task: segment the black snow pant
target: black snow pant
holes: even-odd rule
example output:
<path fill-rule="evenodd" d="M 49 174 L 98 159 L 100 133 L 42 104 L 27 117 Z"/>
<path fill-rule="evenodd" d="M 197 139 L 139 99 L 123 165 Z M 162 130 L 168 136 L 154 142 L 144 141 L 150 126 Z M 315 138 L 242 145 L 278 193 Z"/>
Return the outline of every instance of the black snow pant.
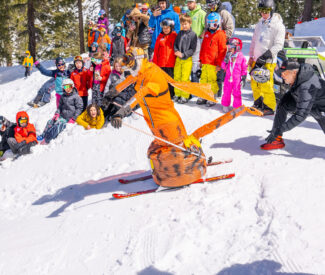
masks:
<path fill-rule="evenodd" d="M 172 67 L 161 67 L 161 69 L 167 73 L 170 77 L 174 78 L 174 68 Z M 169 86 L 169 88 L 171 99 L 173 98 L 175 94 L 174 91 L 174 87 L 172 85 L 168 84 Z"/>
<path fill-rule="evenodd" d="M 102 101 L 104 96 L 104 92 L 101 92 L 100 89 L 100 84 L 94 84 L 93 88 L 92 89 L 92 102 L 93 104 L 97 104 L 100 108 L 102 105 Z"/>
<path fill-rule="evenodd" d="M 18 143 L 15 138 L 8 138 L 7 142 L 8 142 L 10 148 L 14 154 L 24 155 L 25 154 L 29 154 L 30 152 L 30 148 L 38 143 L 35 141 L 30 143 L 26 143 L 24 142 Z"/>
<path fill-rule="evenodd" d="M 218 97 L 222 97 L 223 91 L 223 85 L 225 73 L 225 71 L 221 69 L 221 70 L 217 72 L 217 82 L 219 90 L 218 91 L 217 95 Z"/>
<path fill-rule="evenodd" d="M 83 102 L 83 108 L 82 112 L 85 111 L 88 105 L 88 96 L 81 96 L 81 98 Z"/>
<path fill-rule="evenodd" d="M 31 73 L 30 72 L 30 67 L 25 67 L 25 75 L 26 79 L 28 75 L 29 77 Z"/>
<path fill-rule="evenodd" d="M 296 102 L 290 93 L 286 93 L 283 97 L 279 103 L 277 107 L 273 125 L 273 129 L 281 128 L 282 125 L 286 122 L 288 113 L 294 113 L 296 110 Z M 317 107 L 318 106 L 314 106 L 311 110 L 310 115 L 314 117 L 314 118 L 318 123 L 325 134 L 325 112 L 320 111 Z"/>

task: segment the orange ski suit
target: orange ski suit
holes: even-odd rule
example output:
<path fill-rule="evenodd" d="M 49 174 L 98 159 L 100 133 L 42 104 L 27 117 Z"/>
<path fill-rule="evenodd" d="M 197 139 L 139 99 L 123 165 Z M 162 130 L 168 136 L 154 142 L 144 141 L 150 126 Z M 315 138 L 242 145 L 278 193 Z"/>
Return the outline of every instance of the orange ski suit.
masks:
<path fill-rule="evenodd" d="M 187 185 L 203 177 L 206 172 L 206 161 L 200 145 L 199 141 L 192 136 L 188 136 L 184 125 L 180 116 L 174 107 L 174 103 L 170 98 L 167 81 L 164 74 L 158 66 L 145 60 L 138 74 L 134 89 L 138 92 L 134 96 L 136 101 L 131 104 L 131 108 L 139 104 L 143 112 L 144 118 L 152 132 L 156 136 L 183 147 L 189 148 L 194 145 L 197 150 L 198 155 L 194 155 L 169 145 L 162 141 L 155 139 L 150 146 L 148 150 L 148 157 L 151 163 L 153 178 L 158 185 L 169 187 L 173 187 Z"/>

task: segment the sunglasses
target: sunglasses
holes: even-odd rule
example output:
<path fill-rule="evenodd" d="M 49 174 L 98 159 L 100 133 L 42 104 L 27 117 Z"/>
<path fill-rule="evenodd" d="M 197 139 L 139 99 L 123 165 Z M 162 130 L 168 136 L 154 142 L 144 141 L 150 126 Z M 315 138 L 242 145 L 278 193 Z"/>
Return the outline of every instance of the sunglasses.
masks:
<path fill-rule="evenodd" d="M 212 28 L 212 27 L 215 28 L 219 28 L 219 24 L 217 23 L 209 23 L 209 27 Z"/>
<path fill-rule="evenodd" d="M 73 86 L 71 85 L 65 85 L 62 87 L 66 90 L 73 88 Z"/>
<path fill-rule="evenodd" d="M 258 10 L 260 13 L 267 14 L 271 13 L 272 9 L 268 8 L 258 8 Z"/>
<path fill-rule="evenodd" d="M 56 67 L 60 67 L 65 66 L 65 63 L 61 63 L 56 65 L 58 66 Z"/>

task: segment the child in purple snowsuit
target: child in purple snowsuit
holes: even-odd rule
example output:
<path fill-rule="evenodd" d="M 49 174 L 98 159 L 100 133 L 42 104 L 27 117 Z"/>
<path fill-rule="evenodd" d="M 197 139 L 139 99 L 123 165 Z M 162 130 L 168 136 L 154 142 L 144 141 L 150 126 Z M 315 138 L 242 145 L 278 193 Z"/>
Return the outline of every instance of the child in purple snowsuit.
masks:
<path fill-rule="evenodd" d="M 105 10 L 100 10 L 99 14 L 97 15 L 99 15 L 97 23 L 98 27 L 98 28 L 102 27 L 106 29 L 106 33 L 108 34 L 109 33 L 109 29 L 108 27 L 109 23 L 107 17 L 105 17 L 106 13 Z M 95 41 L 96 42 L 97 42 L 96 38 Z"/>
<path fill-rule="evenodd" d="M 221 103 L 224 107 L 223 110 L 228 113 L 231 102 L 231 95 L 233 95 L 233 107 L 236 108 L 242 105 L 241 90 L 241 81 L 245 82 L 247 74 L 247 62 L 245 56 L 241 53 L 242 45 L 242 41 L 238 38 L 230 38 L 227 44 L 228 51 L 225 59 L 222 64 L 222 69 L 226 71 L 225 77 L 223 94 L 222 98 Z"/>

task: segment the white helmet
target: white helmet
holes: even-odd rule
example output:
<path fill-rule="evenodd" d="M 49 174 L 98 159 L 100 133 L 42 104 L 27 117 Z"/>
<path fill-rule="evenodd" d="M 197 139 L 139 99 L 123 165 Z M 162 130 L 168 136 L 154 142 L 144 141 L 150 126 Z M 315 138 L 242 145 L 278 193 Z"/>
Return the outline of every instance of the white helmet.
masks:
<path fill-rule="evenodd" d="M 62 84 L 62 88 L 67 85 L 73 85 L 71 86 L 75 87 L 74 84 L 74 82 L 69 78 L 67 78 L 63 80 Z"/>
<path fill-rule="evenodd" d="M 258 83 L 265 83 L 269 81 L 270 79 L 270 71 L 267 69 L 263 67 L 260 68 L 256 67 L 250 73 L 251 77 Z"/>

